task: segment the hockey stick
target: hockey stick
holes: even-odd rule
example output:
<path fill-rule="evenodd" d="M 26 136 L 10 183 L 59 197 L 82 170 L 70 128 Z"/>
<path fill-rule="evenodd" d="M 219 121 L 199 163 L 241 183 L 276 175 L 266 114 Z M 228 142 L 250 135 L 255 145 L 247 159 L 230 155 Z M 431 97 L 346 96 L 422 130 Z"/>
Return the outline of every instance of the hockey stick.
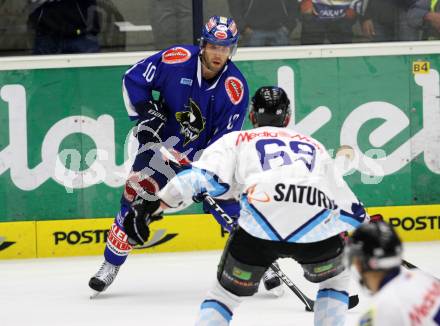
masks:
<path fill-rule="evenodd" d="M 421 269 L 417 266 L 403 259 L 402 258 L 401 266 L 402 266 L 408 269 L 419 269 L 419 270 Z M 434 277 L 436 280 L 440 280 L 440 279 L 432 275 L 430 276 Z"/>
<path fill-rule="evenodd" d="M 300 300 L 304 303 L 306 311 L 314 311 L 314 301 L 305 295 L 290 279 L 282 270 L 273 263 L 270 267 L 275 274 L 283 281 Z M 232 226 L 234 223 L 234 219 L 229 216 L 216 201 L 215 199 L 205 192 L 206 193 L 201 194 L 201 199 L 212 209 L 218 213 L 227 225 Z M 165 157 L 178 166 L 182 166 L 175 158 L 167 149 L 162 146 L 160 149 L 160 151 Z M 354 307 L 359 303 L 359 299 L 357 295 L 349 296 L 349 301 L 348 308 L 350 309 Z"/>
<path fill-rule="evenodd" d="M 403 259 L 402 258 L 402 262 L 401 265 L 406 268 L 409 269 L 419 269 L 418 267 L 407 261 Z"/>
<path fill-rule="evenodd" d="M 284 282 L 305 305 L 306 311 L 313 311 L 315 302 L 302 292 L 290 279 L 276 264 L 272 264 L 270 267 L 273 272 Z M 227 224 L 233 226 L 234 221 L 220 206 L 208 193 L 203 193 L 201 196 L 204 202 L 208 204 L 209 207 L 217 212 L 224 220 Z M 357 295 L 349 296 L 349 301 L 348 308 L 350 309 L 354 307 L 359 303 L 359 299 Z"/>
<path fill-rule="evenodd" d="M 420 269 L 419 267 L 411 263 L 406 260 L 402 259 L 401 263 L 401 267 L 402 266 L 408 269 Z M 384 219 L 382 215 L 383 214 L 373 214 L 375 215 L 371 215 L 370 218 L 372 223 L 380 221 L 387 223 Z M 437 277 L 433 276 L 431 277 L 433 277 L 438 280 L 439 280 Z"/>

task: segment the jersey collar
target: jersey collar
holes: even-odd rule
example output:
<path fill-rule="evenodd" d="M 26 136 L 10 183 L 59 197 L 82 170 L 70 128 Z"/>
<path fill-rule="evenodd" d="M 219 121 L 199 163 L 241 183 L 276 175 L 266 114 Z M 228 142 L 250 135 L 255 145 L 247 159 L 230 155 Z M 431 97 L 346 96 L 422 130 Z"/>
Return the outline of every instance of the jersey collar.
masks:
<path fill-rule="evenodd" d="M 201 58 L 200 55 L 198 59 L 197 70 L 197 78 L 200 89 L 202 86 L 202 73 L 201 75 L 202 65 Z M 215 88 L 222 75 L 223 75 L 228 68 L 228 64 L 226 63 L 223 70 L 222 71 L 218 76 L 215 81 L 207 90 L 208 91 Z"/>
<path fill-rule="evenodd" d="M 385 275 L 381 282 L 379 286 L 379 290 L 380 289 L 392 280 L 397 276 L 400 274 L 400 267 L 390 270 L 386 275 Z"/>

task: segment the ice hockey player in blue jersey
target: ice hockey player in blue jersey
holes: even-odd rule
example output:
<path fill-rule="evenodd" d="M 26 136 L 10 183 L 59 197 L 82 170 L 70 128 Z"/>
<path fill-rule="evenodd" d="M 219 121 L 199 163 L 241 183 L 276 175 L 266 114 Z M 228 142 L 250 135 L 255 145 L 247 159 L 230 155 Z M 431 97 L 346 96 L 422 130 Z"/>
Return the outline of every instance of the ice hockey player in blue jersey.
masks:
<path fill-rule="evenodd" d="M 153 197 L 175 173 L 164 161 L 156 162 L 157 152 L 152 144 L 161 143 L 175 154 L 182 163 L 195 161 L 202 150 L 227 133 L 241 129 L 246 113 L 249 97 L 248 87 L 245 78 L 231 60 L 236 51 L 239 35 L 235 22 L 230 18 L 214 16 L 203 26 L 200 46 L 184 45 L 177 45 L 159 52 L 138 62 L 127 71 L 123 78 L 123 97 L 129 117 L 137 122 L 136 136 L 139 142 L 139 149 L 135 159 L 121 199 L 121 207 L 109 232 L 104 255 L 105 260 L 98 272 L 89 280 L 89 287 L 98 292 L 102 292 L 111 284 L 133 247 L 128 240 L 123 224 L 125 217 L 142 214 L 149 202 L 149 196 Z M 160 95 L 158 100 L 154 100 L 152 91 L 157 91 Z M 238 209 L 238 205 L 232 205 L 232 209 Z"/>
<path fill-rule="evenodd" d="M 243 299 L 256 293 L 265 270 L 278 258 L 293 258 L 302 266 L 306 280 L 320 284 L 314 307 L 314 326 L 344 326 L 349 300 L 348 292 L 349 274 L 343 263 L 343 251 L 345 243 L 340 234 L 350 230 L 370 220 L 363 207 L 343 178 L 341 172 L 322 144 L 314 138 L 291 129 L 284 128 L 288 123 L 290 116 L 290 105 L 286 94 L 281 88 L 271 86 L 258 89 L 252 100 L 250 117 L 255 129 L 230 132 L 209 146 L 191 168 L 180 172 L 159 191 L 157 203 L 149 207 L 148 214 L 159 214 L 162 209 L 177 209 L 186 207 L 202 194 L 207 193 L 216 199 L 236 198 L 240 200 L 241 208 L 237 226 L 231 232 L 218 266 L 216 281 L 202 302 L 196 326 L 228 326 Z M 143 240 L 131 225 L 145 225 L 145 221 L 136 217 L 126 219 L 128 237 L 142 245 Z"/>

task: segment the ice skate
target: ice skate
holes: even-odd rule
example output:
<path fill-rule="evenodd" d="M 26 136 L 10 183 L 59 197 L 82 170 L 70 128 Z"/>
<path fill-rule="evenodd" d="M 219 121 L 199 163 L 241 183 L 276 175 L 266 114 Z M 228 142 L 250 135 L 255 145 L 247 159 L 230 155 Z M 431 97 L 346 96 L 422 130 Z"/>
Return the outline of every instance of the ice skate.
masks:
<path fill-rule="evenodd" d="M 284 288 L 283 288 L 281 279 L 277 276 L 273 270 L 269 268 L 265 273 L 263 276 L 263 283 L 266 290 L 271 294 L 277 297 L 281 297 L 284 293 Z M 278 263 L 273 263 L 276 264 L 278 267 Z"/>
<path fill-rule="evenodd" d="M 95 297 L 100 293 L 104 291 L 111 285 L 115 278 L 119 270 L 120 266 L 116 266 L 106 261 L 104 261 L 101 266 L 98 272 L 90 279 L 89 284 L 90 288 L 95 291 L 90 297 L 91 299 Z"/>

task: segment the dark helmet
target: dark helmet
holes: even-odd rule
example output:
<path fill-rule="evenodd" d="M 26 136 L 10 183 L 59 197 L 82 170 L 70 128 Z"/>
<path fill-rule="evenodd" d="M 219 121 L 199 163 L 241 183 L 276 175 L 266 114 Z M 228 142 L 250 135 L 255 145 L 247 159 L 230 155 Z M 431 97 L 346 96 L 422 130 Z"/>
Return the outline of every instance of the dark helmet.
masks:
<path fill-rule="evenodd" d="M 215 44 L 222 46 L 227 46 L 231 47 L 231 55 L 235 54 L 239 37 L 237 26 L 233 19 L 221 16 L 212 16 L 204 26 L 202 29 L 200 44 L 202 47 L 207 43 Z"/>
<path fill-rule="evenodd" d="M 349 262 L 350 266 L 355 256 L 360 260 L 362 267 L 362 272 L 367 271 L 385 271 L 399 267 L 401 264 L 402 245 L 400 239 L 392 226 L 382 221 L 367 224 L 363 224 L 355 230 L 349 240 L 348 247 L 347 246 Z"/>
<path fill-rule="evenodd" d="M 257 90 L 251 100 L 250 109 L 250 113 L 249 113 L 251 121 L 254 125 L 263 126 L 285 127 L 289 122 L 291 113 L 290 106 L 290 102 L 285 92 L 282 88 L 274 86 L 264 86 Z"/>

